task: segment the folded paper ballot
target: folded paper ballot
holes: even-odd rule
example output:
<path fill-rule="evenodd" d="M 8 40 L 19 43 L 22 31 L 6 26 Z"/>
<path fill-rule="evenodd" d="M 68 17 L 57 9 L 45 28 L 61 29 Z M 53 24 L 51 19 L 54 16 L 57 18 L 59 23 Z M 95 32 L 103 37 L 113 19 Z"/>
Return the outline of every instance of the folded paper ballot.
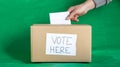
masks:
<path fill-rule="evenodd" d="M 50 18 L 50 24 L 71 24 L 70 18 L 69 20 L 66 20 L 66 19 L 69 14 L 69 12 L 54 12 L 56 13 L 51 13 L 49 14 Z"/>

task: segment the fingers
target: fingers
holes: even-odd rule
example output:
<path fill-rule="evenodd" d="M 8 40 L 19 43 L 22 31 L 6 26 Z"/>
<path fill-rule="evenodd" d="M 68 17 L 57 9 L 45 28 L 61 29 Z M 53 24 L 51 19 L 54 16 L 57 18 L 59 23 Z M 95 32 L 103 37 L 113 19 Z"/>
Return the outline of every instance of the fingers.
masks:
<path fill-rule="evenodd" d="M 78 18 L 78 17 L 83 15 L 87 13 L 86 11 L 81 11 L 83 12 L 79 11 L 74 10 L 74 12 L 73 10 L 71 14 L 70 12 L 70 16 L 69 14 L 68 19 L 70 19 L 77 22 L 79 21 Z"/>
<path fill-rule="evenodd" d="M 68 19 L 66 20 L 70 19 L 77 22 L 78 21 L 80 20 L 78 20 L 79 14 L 78 16 L 78 11 L 76 11 L 76 7 L 74 5 L 72 8 L 71 6 L 68 10 L 70 13 L 66 19 Z"/>
<path fill-rule="evenodd" d="M 74 7 L 70 7 L 68 10 L 70 13 L 66 19 L 67 20 L 71 19 L 70 18 L 70 14 L 74 11 Z"/>
<path fill-rule="evenodd" d="M 76 15 L 73 20 L 77 22 L 79 21 L 78 17 L 80 16 Z"/>
<path fill-rule="evenodd" d="M 74 7 L 71 7 L 67 10 L 71 13 L 74 9 Z"/>
<path fill-rule="evenodd" d="M 70 13 L 66 19 L 68 19 L 66 20 L 70 19 L 74 21 L 79 21 L 78 18 L 78 17 L 83 15 L 87 13 L 87 10 L 85 6 L 83 5 L 78 5 L 80 6 L 75 6 L 68 9 L 68 10 Z"/>
<path fill-rule="evenodd" d="M 69 17 L 68 15 L 69 19 L 72 19 L 70 20 L 74 19 L 76 12 L 74 11 L 71 13 L 70 13 Z"/>
<path fill-rule="evenodd" d="M 77 11 L 72 11 L 67 18 L 67 20 L 70 19 L 77 22 L 78 21 L 80 20 L 76 19 L 80 16 L 75 12 Z"/>

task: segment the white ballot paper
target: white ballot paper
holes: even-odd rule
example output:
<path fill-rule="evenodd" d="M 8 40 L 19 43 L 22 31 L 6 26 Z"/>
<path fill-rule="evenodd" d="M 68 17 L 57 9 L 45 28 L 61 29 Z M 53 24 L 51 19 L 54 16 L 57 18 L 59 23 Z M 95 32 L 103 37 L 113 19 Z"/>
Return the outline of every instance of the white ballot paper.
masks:
<path fill-rule="evenodd" d="M 66 20 L 66 19 L 69 14 L 69 12 L 55 12 L 57 13 L 52 13 L 48 14 L 50 15 L 50 24 L 71 24 L 70 18 L 69 20 Z"/>

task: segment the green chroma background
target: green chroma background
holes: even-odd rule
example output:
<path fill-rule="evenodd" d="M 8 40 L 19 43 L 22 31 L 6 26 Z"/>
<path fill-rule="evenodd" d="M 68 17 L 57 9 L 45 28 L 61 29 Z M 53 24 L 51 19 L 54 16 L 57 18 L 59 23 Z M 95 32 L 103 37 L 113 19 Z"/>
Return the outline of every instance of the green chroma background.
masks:
<path fill-rule="evenodd" d="M 72 22 L 72 24 L 88 24 L 92 25 L 92 62 L 90 63 L 31 63 L 30 60 L 30 26 L 33 24 L 49 24 L 49 13 L 54 12 L 60 12 L 65 11 L 71 6 L 79 4 L 85 1 L 86 0 L 0 0 L 0 67 L 9 66 L 17 66 L 22 67 L 20 66 L 39 67 L 64 67 L 68 66 L 73 67 L 81 66 L 86 67 L 93 67 L 100 66 L 105 67 L 103 66 L 109 67 L 107 66 L 111 67 L 115 66 L 116 67 L 120 65 L 119 62 L 120 64 L 120 0 L 113 0 L 109 5 L 105 6 L 92 10 L 85 15 L 80 17 L 79 19 L 80 21 L 76 23 L 77 22 Z"/>

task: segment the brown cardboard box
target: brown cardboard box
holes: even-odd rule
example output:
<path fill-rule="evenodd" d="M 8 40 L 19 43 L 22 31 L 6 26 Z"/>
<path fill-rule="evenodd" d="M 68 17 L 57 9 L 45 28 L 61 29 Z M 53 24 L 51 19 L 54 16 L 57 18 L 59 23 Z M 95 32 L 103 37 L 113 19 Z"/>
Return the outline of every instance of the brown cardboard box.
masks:
<path fill-rule="evenodd" d="M 41 24 L 35 24 L 37 25 L 32 25 L 31 28 L 31 61 L 34 62 L 91 62 L 91 26 L 89 25 L 57 25 Z M 57 54 L 46 54 L 47 51 L 46 44 L 48 44 L 48 47 L 51 42 L 49 41 L 47 41 L 48 33 L 60 34 L 68 34 L 68 37 L 70 33 L 71 34 L 75 34 L 76 36 L 76 40 L 74 39 L 71 38 L 73 37 L 69 37 L 69 39 L 68 39 L 64 37 L 64 40 L 61 40 L 58 38 L 59 40 L 56 40 L 56 42 L 60 43 L 60 41 L 62 42 L 61 43 L 67 44 L 68 48 L 67 48 L 64 46 L 59 46 L 60 44 L 56 44 L 58 45 L 58 47 L 50 49 L 51 51 L 47 50 L 50 51 L 47 53 L 54 52 Z M 76 44 L 75 44 L 69 48 L 70 43 L 72 44 L 74 42 L 71 42 L 73 41 L 75 42 L 76 41 Z M 54 41 L 52 42 L 55 42 L 55 40 L 53 39 Z M 53 36 L 54 37 L 58 35 Z M 68 54 L 72 53 L 71 54 L 71 55 Z M 66 41 L 64 42 L 61 41 Z M 62 35 L 64 36 L 66 35 Z M 60 52 L 61 50 L 61 54 Z M 73 35 L 70 35 L 71 36 Z M 74 38 L 74 35 L 73 36 Z"/>

